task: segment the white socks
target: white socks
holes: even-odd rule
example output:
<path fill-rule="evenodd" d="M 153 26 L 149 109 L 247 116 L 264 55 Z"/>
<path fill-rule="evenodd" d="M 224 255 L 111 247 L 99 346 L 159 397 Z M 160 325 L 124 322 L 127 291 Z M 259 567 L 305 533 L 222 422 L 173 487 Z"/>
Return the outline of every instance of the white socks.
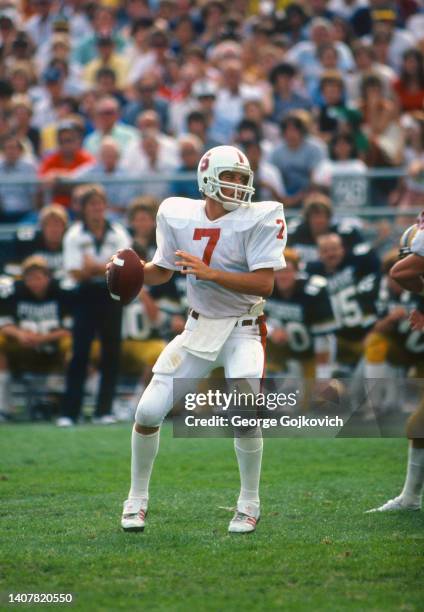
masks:
<path fill-rule="evenodd" d="M 160 430 L 152 434 L 145 435 L 137 432 L 134 426 L 132 434 L 131 446 L 132 450 L 131 467 L 131 488 L 127 499 L 138 499 L 142 498 L 148 501 L 148 490 L 150 478 L 152 472 L 154 461 L 158 451 L 159 446 Z"/>
<path fill-rule="evenodd" d="M 238 507 L 245 502 L 253 503 L 259 509 L 259 486 L 263 445 L 262 437 L 249 438 L 247 437 L 241 437 L 239 438 L 234 438 L 234 446 L 238 462 L 240 475 L 241 487 L 240 494 L 238 500 Z"/>
<path fill-rule="evenodd" d="M 424 448 L 414 448 L 410 445 L 408 456 L 408 463 L 406 480 L 401 495 L 403 502 L 410 504 L 421 504 L 422 493 L 424 484 Z"/>

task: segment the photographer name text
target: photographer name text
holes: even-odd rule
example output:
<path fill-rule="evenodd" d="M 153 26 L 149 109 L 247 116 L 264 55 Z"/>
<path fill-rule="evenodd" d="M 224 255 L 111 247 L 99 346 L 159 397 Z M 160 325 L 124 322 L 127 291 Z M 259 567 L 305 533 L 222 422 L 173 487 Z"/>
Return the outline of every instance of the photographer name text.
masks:
<path fill-rule="evenodd" d="M 300 429 L 319 428 L 340 428 L 344 426 L 344 420 L 338 416 L 308 417 L 303 415 L 299 416 L 292 416 L 284 415 L 279 418 L 249 417 L 243 417 L 239 415 L 235 415 L 231 417 L 216 415 L 208 417 L 198 417 L 194 415 L 188 415 L 184 417 L 184 424 L 188 427 L 214 428 L 237 427 L 259 427 L 267 429 L 283 427 Z"/>

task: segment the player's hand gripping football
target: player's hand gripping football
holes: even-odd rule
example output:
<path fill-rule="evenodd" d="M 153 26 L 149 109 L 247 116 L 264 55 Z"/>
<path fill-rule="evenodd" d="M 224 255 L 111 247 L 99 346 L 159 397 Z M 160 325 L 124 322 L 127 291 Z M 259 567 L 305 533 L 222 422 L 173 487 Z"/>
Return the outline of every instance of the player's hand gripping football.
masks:
<path fill-rule="evenodd" d="M 179 267 L 182 274 L 193 274 L 200 280 L 214 281 L 216 270 L 212 269 L 199 258 L 181 250 L 176 250 L 176 257 L 181 258 L 174 263 Z"/>

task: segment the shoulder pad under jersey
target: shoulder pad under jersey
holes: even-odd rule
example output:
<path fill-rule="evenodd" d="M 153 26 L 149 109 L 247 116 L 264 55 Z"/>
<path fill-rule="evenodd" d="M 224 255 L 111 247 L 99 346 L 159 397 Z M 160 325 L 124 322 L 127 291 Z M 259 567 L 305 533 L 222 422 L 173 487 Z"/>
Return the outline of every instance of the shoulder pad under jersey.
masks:
<path fill-rule="evenodd" d="M 204 200 L 196 200 L 180 197 L 169 197 L 162 202 L 158 210 L 158 216 L 162 217 L 170 226 L 178 228 L 182 228 L 189 224 L 191 220 L 201 219 L 202 210 L 204 205 Z"/>

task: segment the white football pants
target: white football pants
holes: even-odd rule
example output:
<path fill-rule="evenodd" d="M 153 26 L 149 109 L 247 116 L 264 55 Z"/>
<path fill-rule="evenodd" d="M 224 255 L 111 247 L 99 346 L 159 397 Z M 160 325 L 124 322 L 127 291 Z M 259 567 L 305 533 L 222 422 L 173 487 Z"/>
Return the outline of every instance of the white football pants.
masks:
<path fill-rule="evenodd" d="M 197 322 L 193 317 L 189 316 L 183 333 L 175 337 L 162 352 L 153 369 L 154 376 L 140 399 L 136 413 L 135 420 L 139 425 L 147 427 L 159 427 L 174 405 L 187 392 L 193 392 L 193 386 L 190 380 L 205 378 L 213 370 L 218 367 L 224 368 L 226 378 L 237 378 L 260 379 L 263 375 L 265 359 L 265 336 L 260 335 L 259 325 L 243 326 L 236 326 L 222 347 L 215 361 L 206 360 L 195 356 L 188 352 L 182 345 L 186 338 L 196 326 Z M 175 397 L 173 393 L 173 378 L 187 379 L 187 388 L 179 387 L 179 397 Z M 239 319 L 252 319 L 251 315 Z"/>

